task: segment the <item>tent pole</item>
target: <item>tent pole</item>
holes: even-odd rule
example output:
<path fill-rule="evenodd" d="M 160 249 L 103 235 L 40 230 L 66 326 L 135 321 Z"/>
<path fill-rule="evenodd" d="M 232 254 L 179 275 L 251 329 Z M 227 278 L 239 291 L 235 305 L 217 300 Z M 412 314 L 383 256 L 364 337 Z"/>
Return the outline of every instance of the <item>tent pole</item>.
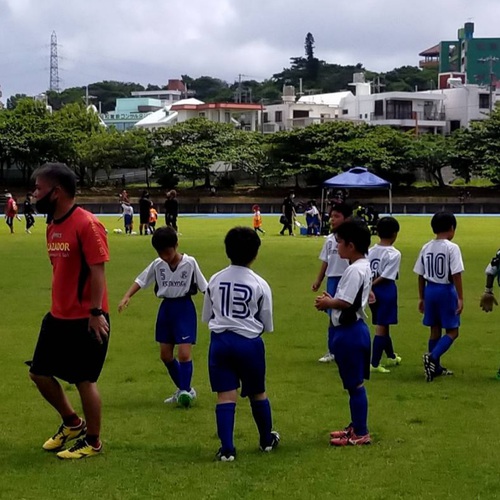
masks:
<path fill-rule="evenodd" d="M 392 185 L 390 185 L 389 190 L 389 210 L 391 217 L 392 215 Z"/>
<path fill-rule="evenodd" d="M 324 198 L 325 188 L 322 188 L 321 197 L 321 215 L 321 220 L 323 220 L 324 206 Z"/>

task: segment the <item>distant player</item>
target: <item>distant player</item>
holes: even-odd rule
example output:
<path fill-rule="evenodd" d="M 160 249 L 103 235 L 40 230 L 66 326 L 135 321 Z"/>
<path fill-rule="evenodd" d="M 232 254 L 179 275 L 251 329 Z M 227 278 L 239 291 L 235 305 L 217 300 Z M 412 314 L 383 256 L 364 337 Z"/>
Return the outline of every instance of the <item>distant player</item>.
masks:
<path fill-rule="evenodd" d="M 187 254 L 178 253 L 178 240 L 176 231 L 172 228 L 164 226 L 157 229 L 152 238 L 152 244 L 159 257 L 152 262 L 138 277 L 119 303 L 118 309 L 121 313 L 128 305 L 132 296 L 140 290 L 149 286 L 154 283 L 156 297 L 163 299 L 159 309 L 156 324 L 156 340 L 160 345 L 160 357 L 165 365 L 172 380 L 177 388 L 173 395 L 163 402 L 167 403 L 178 403 L 182 406 L 188 407 L 196 396 L 196 391 L 191 385 L 193 369 L 192 356 L 192 345 L 196 343 L 197 329 L 197 321 L 196 312 L 192 297 L 198 290 L 205 292 L 207 283 L 195 259 Z M 177 360 L 174 355 L 174 347 L 177 346 Z"/>
<path fill-rule="evenodd" d="M 149 235 L 149 227 L 150 209 L 152 205 L 149 192 L 146 190 L 144 190 L 141 197 L 139 201 L 139 206 L 140 228 L 139 226 L 140 235 L 144 234 L 145 235 Z"/>
<path fill-rule="evenodd" d="M 128 201 L 124 201 L 121 203 L 122 213 L 118 219 L 119 220 L 123 217 L 124 221 L 125 234 L 131 234 L 133 230 L 133 219 L 134 211 L 132 205 Z"/>
<path fill-rule="evenodd" d="M 401 364 L 401 357 L 395 353 L 389 329 L 391 325 L 398 324 L 398 296 L 396 282 L 398 277 L 401 260 L 401 253 L 393 245 L 396 240 L 400 227 L 398 221 L 392 217 L 384 217 L 377 223 L 377 231 L 380 241 L 369 250 L 368 257 L 372 273 L 372 290 L 376 300 L 369 305 L 372 312 L 372 322 L 375 326 L 375 335 L 373 341 L 371 372 L 387 373 L 391 372 L 379 363 L 385 350 L 387 357 L 386 366 L 392 366 Z"/>
<path fill-rule="evenodd" d="M 260 232 L 265 235 L 265 231 L 262 228 L 262 218 L 259 205 L 253 205 L 252 209 L 253 213 L 253 227 L 255 232 Z"/>
<path fill-rule="evenodd" d="M 17 204 L 11 193 L 5 193 L 6 200 L 5 211 L 5 220 L 10 230 L 10 233 L 13 234 L 14 232 L 14 220 L 18 213 L 18 209 Z"/>
<path fill-rule="evenodd" d="M 349 403 L 351 415 L 351 422 L 345 429 L 330 432 L 331 446 L 366 445 L 372 442 L 367 426 L 368 404 L 364 382 L 370 375 L 370 332 L 365 322 L 366 316 L 364 311 L 368 303 L 371 285 L 371 274 L 370 265 L 366 257 L 370 243 L 370 231 L 364 223 L 350 220 L 343 223 L 336 230 L 336 237 L 338 241 L 338 252 L 341 258 L 347 259 L 350 263 L 340 279 L 334 298 L 328 292 L 316 298 L 315 305 L 318 310 L 331 310 L 332 327 L 330 331 L 329 349 L 334 355 L 344 387 L 349 393 L 350 398 Z"/>
<path fill-rule="evenodd" d="M 165 214 L 165 225 L 172 227 L 178 232 L 177 220 L 179 211 L 179 204 L 177 198 L 177 192 L 172 189 L 166 193 L 166 199 L 164 204 Z"/>
<path fill-rule="evenodd" d="M 497 282 L 500 286 L 500 250 L 498 250 L 496 254 L 488 265 L 485 270 L 486 278 L 485 290 L 480 301 L 480 307 L 485 312 L 492 312 L 494 305 L 499 305 L 493 293 L 493 289 L 495 278 L 497 279 Z M 500 368 L 499 368 L 496 375 L 496 379 L 500 381 Z"/>
<path fill-rule="evenodd" d="M 261 242 L 255 231 L 247 227 L 235 227 L 228 232 L 225 238 L 226 253 L 231 262 L 230 266 L 217 273 L 210 279 L 204 301 L 202 319 L 208 323 L 211 334 L 209 353 L 209 373 L 212 390 L 217 393 L 216 418 L 218 435 L 222 444 L 216 455 L 217 460 L 229 462 L 235 460 L 236 452 L 233 440 L 237 391 L 241 383 L 241 397 L 249 396 L 253 417 L 259 430 L 261 451 L 270 452 L 278 445 L 280 438 L 279 434 L 272 430 L 272 418 L 270 404 L 266 393 L 265 382 L 266 361 L 264 345 L 261 334 L 273 331 L 272 300 L 271 290 L 267 282 L 250 269 L 250 265 L 256 259 Z"/>
<path fill-rule="evenodd" d="M 31 193 L 27 193 L 26 198 L 23 204 L 23 210 L 25 218 L 25 222 L 26 226 L 25 231 L 26 233 L 31 234 L 30 228 L 34 226 L 35 222 L 34 216 L 36 212 L 33 206 L 31 201 L 32 195 Z"/>
<path fill-rule="evenodd" d="M 430 327 L 430 337 L 428 345 L 428 351 L 423 357 L 424 368 L 427 382 L 431 382 L 438 375 L 452 375 L 451 371 L 441 366 L 440 361 L 441 356 L 446 353 L 459 335 L 460 317 L 463 307 L 462 273 L 464 269 L 461 252 L 459 246 L 451 241 L 455 234 L 457 223 L 455 216 L 449 212 L 438 212 L 432 217 L 431 226 L 437 237 L 424 245 L 413 268 L 418 277 L 419 303 L 419 311 L 424 314 L 423 324 Z M 443 327 L 447 333 L 442 336 Z"/>
<path fill-rule="evenodd" d="M 332 206 L 330 210 L 330 221 L 331 233 L 326 239 L 322 248 L 319 258 L 322 261 L 318 275 L 311 288 L 316 293 L 319 289 L 325 276 L 327 277 L 327 293 L 333 297 L 335 294 L 338 284 L 343 273 L 350 263 L 338 255 L 336 238 L 335 234 L 338 227 L 348 218 L 352 215 L 352 210 L 349 205 L 342 203 L 337 203 Z M 325 363 L 332 362 L 334 358 L 333 354 L 329 351 L 317 361 Z M 327 345 L 328 343 L 329 332 L 327 335 Z"/>

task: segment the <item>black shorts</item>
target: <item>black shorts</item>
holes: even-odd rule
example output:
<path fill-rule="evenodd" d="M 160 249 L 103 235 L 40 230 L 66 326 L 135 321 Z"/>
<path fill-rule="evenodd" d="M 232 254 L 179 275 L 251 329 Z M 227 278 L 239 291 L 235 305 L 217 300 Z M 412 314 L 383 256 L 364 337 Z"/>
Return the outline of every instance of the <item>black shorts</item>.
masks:
<path fill-rule="evenodd" d="M 88 330 L 88 319 L 71 320 L 54 318 L 49 312 L 43 319 L 38 340 L 31 365 L 30 372 L 36 375 L 57 377 L 72 384 L 86 381 L 91 382 L 97 382 L 106 357 L 108 342 L 100 344 Z M 109 324 L 109 316 L 105 316 Z"/>
<path fill-rule="evenodd" d="M 150 216 L 149 212 L 146 214 L 140 214 L 140 224 L 149 224 L 149 220 Z"/>

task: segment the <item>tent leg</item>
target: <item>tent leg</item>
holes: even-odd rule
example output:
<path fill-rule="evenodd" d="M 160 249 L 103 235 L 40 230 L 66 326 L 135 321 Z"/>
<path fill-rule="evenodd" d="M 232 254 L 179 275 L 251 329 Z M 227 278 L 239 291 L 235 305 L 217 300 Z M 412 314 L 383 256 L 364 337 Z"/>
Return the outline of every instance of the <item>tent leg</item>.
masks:
<path fill-rule="evenodd" d="M 392 212 L 392 188 L 393 187 L 389 188 L 389 212 L 392 217 L 393 210 Z"/>

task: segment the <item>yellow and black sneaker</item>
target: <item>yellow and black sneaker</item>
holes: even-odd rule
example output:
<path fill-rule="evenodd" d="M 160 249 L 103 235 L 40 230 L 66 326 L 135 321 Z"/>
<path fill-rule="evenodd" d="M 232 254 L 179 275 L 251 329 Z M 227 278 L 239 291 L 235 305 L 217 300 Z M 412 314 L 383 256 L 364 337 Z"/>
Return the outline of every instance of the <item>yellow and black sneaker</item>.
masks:
<path fill-rule="evenodd" d="M 57 457 L 61 459 L 79 459 L 86 458 L 98 455 L 102 452 L 102 442 L 97 449 L 88 444 L 85 438 L 81 438 L 70 448 L 66 450 L 57 453 Z"/>
<path fill-rule="evenodd" d="M 57 451 L 63 448 L 67 441 L 73 440 L 81 437 L 86 434 L 86 426 L 85 422 L 82 418 L 79 426 L 73 427 L 69 427 L 63 424 L 62 423 L 57 432 L 43 444 L 43 449 L 49 451 Z"/>

